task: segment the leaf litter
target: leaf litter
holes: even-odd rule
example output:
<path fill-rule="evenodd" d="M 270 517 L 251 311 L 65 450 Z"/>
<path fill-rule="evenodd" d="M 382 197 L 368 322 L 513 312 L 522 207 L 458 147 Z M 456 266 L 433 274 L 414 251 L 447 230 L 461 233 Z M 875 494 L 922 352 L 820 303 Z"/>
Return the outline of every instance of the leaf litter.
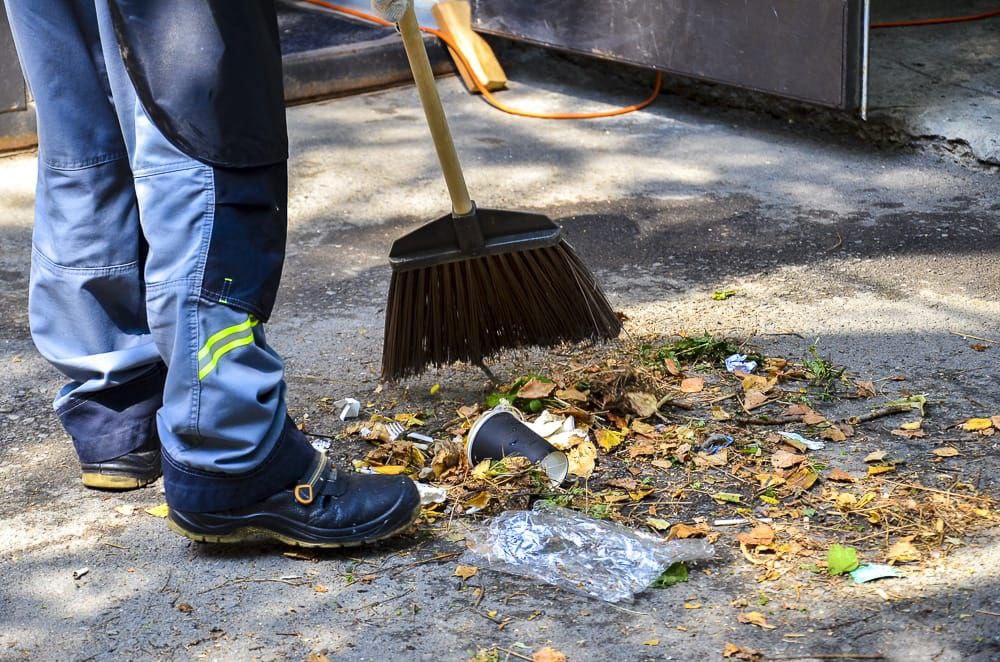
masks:
<path fill-rule="evenodd" d="M 568 360 L 550 360 L 474 402 L 451 402 L 438 398 L 433 412 L 396 412 L 397 403 L 367 404 L 375 413 L 344 428 L 341 436 L 361 435 L 375 446 L 354 467 L 368 472 L 401 473 L 445 491 L 446 499 L 424 505 L 420 524 L 446 535 L 456 517 L 486 518 L 510 510 L 528 510 L 539 500 L 672 539 L 704 537 L 730 545 L 759 572 L 757 581 L 772 581 L 790 573 L 806 578 L 819 567 L 836 576 L 856 570 L 862 562 L 910 563 L 940 556 L 962 543 L 963 536 L 997 524 L 997 501 L 958 476 L 947 490 L 931 486 L 922 471 L 870 445 L 871 422 L 908 413 L 896 430 L 933 436 L 923 422 L 932 412 L 926 395 L 910 395 L 869 405 L 870 412 L 841 420 L 824 413 L 821 403 L 868 401 L 881 397 L 875 385 L 822 357 L 814 345 L 802 359 L 766 357 L 744 343 L 703 334 L 671 339 L 641 337 L 574 352 Z M 570 457 L 571 481 L 555 488 L 540 468 L 517 456 L 470 466 L 464 449 L 465 437 L 479 415 L 502 401 L 524 412 L 533 428 Z M 1000 428 L 1000 417 L 979 416 L 955 424 L 966 436 L 987 435 Z M 926 463 L 961 462 L 961 452 L 929 440 Z M 387 434 L 389 422 L 404 423 L 434 439 L 430 444 Z M 726 370 L 726 359 L 736 354 L 758 364 L 755 374 Z M 662 587 L 687 579 L 687 567 L 673 569 L 658 581 Z M 701 450 L 712 435 L 734 439 L 711 454 Z M 714 529 L 708 522 L 746 522 L 741 527 Z M 829 466 L 827 458 L 839 454 L 838 467 Z"/>

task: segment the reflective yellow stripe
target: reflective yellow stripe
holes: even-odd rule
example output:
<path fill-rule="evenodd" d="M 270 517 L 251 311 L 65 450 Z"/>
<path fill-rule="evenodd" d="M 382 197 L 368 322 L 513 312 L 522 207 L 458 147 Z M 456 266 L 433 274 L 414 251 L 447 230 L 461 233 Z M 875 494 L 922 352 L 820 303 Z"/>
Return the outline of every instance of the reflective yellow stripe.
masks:
<path fill-rule="evenodd" d="M 229 352 L 240 347 L 254 343 L 254 337 L 251 333 L 251 335 L 231 341 L 220 348 L 214 353 L 210 362 L 200 369 L 199 374 L 199 379 L 202 380 L 214 370 L 220 358 Z"/>
<path fill-rule="evenodd" d="M 218 332 L 211 336 L 199 352 L 198 357 L 199 362 L 209 355 L 213 346 L 218 342 L 225 338 L 235 334 L 257 326 L 259 322 L 252 316 L 248 316 L 248 319 L 243 323 L 229 327 Z"/>

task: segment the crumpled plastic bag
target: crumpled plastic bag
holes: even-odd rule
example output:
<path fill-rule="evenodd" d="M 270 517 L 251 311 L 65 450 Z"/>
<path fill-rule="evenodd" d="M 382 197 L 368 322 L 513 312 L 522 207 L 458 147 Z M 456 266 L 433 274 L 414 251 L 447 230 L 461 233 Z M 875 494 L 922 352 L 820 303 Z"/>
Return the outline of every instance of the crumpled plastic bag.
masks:
<path fill-rule="evenodd" d="M 613 523 L 594 519 L 580 513 L 539 501 L 531 511 L 510 511 L 497 516 L 487 525 L 466 535 L 468 548 L 459 562 L 536 580 L 609 602 L 631 601 L 636 594 L 644 590 L 675 562 L 709 559 L 714 556 L 714 548 L 704 539 L 690 539 L 669 541 Z"/>

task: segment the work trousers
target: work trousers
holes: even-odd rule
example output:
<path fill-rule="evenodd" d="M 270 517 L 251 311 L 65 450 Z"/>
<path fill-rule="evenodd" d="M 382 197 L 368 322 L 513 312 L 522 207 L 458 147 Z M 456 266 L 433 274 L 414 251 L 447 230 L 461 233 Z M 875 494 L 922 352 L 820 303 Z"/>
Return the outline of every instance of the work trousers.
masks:
<path fill-rule="evenodd" d="M 287 170 L 285 161 L 252 168 L 216 168 L 182 152 L 150 120 L 124 67 L 107 0 L 5 0 L 22 66 L 37 107 L 39 142 L 38 171 L 29 302 L 30 327 L 38 351 L 70 380 L 55 398 L 55 408 L 83 462 L 103 462 L 151 443 L 161 442 L 167 502 L 176 509 L 204 512 L 239 507 L 257 501 L 295 482 L 306 471 L 314 451 L 286 415 L 283 361 L 266 341 L 263 322 L 269 317 L 283 262 L 286 225 Z"/>

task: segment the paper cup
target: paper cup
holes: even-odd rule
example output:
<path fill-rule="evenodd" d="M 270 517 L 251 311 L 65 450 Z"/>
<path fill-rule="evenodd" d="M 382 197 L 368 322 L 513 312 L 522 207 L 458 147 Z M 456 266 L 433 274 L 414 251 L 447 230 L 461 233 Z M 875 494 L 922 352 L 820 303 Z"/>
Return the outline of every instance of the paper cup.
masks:
<path fill-rule="evenodd" d="M 525 425 L 519 411 L 505 407 L 499 407 L 483 413 L 468 433 L 467 456 L 471 467 L 487 459 L 500 460 L 512 456 L 524 457 L 544 470 L 554 484 L 561 484 L 568 474 L 569 464 L 567 456 Z"/>

